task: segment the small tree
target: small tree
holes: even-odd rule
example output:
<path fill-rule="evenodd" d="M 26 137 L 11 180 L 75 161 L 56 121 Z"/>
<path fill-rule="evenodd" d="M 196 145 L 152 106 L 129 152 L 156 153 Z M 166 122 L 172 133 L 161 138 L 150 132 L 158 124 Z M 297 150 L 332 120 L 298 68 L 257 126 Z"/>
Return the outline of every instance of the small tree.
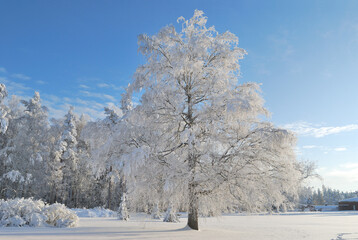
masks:
<path fill-rule="evenodd" d="M 119 207 L 118 210 L 118 219 L 121 220 L 127 221 L 129 219 L 129 215 L 126 203 L 127 199 L 126 201 L 126 195 L 127 194 L 123 193 L 121 198 L 121 202 Z"/>
<path fill-rule="evenodd" d="M 165 214 L 165 216 L 163 220 L 165 222 L 180 222 L 179 218 L 178 217 L 176 212 L 172 203 L 170 203 Z"/>
<path fill-rule="evenodd" d="M 151 214 L 151 218 L 154 219 L 161 219 L 161 217 L 162 217 L 160 212 L 159 205 L 157 202 L 153 207 Z"/>

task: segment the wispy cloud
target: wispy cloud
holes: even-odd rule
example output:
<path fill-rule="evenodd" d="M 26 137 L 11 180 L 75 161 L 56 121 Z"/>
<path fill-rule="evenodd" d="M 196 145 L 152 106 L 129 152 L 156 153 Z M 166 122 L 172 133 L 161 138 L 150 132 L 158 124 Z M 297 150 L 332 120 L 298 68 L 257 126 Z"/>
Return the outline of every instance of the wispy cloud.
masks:
<path fill-rule="evenodd" d="M 0 72 L 2 73 L 6 73 L 7 72 L 6 68 L 2 67 L 0 67 Z"/>
<path fill-rule="evenodd" d="M 19 74 L 15 73 L 16 74 L 11 74 L 11 77 L 14 78 L 22 80 L 29 80 L 32 78 L 23 74 Z"/>
<path fill-rule="evenodd" d="M 83 94 L 88 97 L 93 97 L 98 98 L 103 100 L 116 101 L 116 99 L 112 96 L 107 94 L 99 93 L 95 93 L 87 91 L 79 91 Z"/>
<path fill-rule="evenodd" d="M 86 85 L 82 84 L 80 84 L 79 87 L 85 89 L 90 89 L 90 87 Z"/>
<path fill-rule="evenodd" d="M 315 125 L 305 122 L 297 122 L 295 123 L 287 124 L 282 127 L 290 130 L 298 134 L 298 135 L 307 136 L 311 136 L 317 138 L 319 138 L 334 134 L 336 134 L 344 132 L 348 132 L 356 130 L 358 130 L 358 124 L 351 124 L 343 126 L 333 126 L 327 127 L 319 125 Z"/>
<path fill-rule="evenodd" d="M 0 82 L 5 84 L 7 88 L 8 91 L 12 94 L 20 95 L 24 95 L 24 92 L 30 90 L 31 90 L 31 88 L 24 85 L 25 84 L 14 82 L 16 81 L 9 80 L 8 78 L 4 77 L 0 77 Z"/>
<path fill-rule="evenodd" d="M 110 87 L 110 85 L 105 83 L 100 83 L 96 85 L 101 88 L 106 88 Z"/>
<path fill-rule="evenodd" d="M 123 90 L 125 89 L 121 86 L 117 86 L 113 84 L 101 83 L 99 83 L 98 82 L 97 87 L 104 88 L 112 88 L 110 89 L 121 91 L 119 90 Z"/>
<path fill-rule="evenodd" d="M 42 85 L 46 84 L 46 82 L 41 80 L 37 80 L 36 83 Z"/>
<path fill-rule="evenodd" d="M 294 47 L 292 45 L 289 40 L 289 31 L 285 30 L 283 30 L 276 34 L 267 36 L 269 41 L 270 41 L 272 46 L 276 49 L 277 53 L 283 58 L 286 59 L 292 55 L 295 51 Z"/>
<path fill-rule="evenodd" d="M 306 145 L 301 148 L 307 149 L 311 149 L 318 148 L 321 146 L 311 145 Z"/>
<path fill-rule="evenodd" d="M 104 111 L 104 107 L 114 104 L 112 102 L 108 103 L 100 103 L 93 100 L 86 100 L 79 98 L 59 97 L 55 95 L 49 95 L 45 94 L 42 96 L 43 104 L 49 108 L 50 117 L 55 118 L 61 118 L 67 113 L 70 106 L 74 106 L 75 110 L 74 110 L 78 115 L 84 114 L 89 116 L 93 120 L 100 119 L 105 117 Z"/>
<path fill-rule="evenodd" d="M 343 152 L 348 150 L 348 148 L 343 146 L 335 147 L 324 146 L 314 145 L 305 145 L 301 147 L 302 149 L 301 151 L 307 152 L 310 151 L 318 151 L 316 150 L 323 152 L 324 154 L 328 154 L 328 153 L 333 151 L 336 152 Z"/>

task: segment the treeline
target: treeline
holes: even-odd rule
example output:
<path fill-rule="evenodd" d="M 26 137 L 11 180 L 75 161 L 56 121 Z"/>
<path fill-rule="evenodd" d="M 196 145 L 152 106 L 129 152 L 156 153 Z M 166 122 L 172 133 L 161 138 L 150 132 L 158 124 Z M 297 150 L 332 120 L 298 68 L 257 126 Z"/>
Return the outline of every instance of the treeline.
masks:
<path fill-rule="evenodd" d="M 160 181 L 155 184 L 151 180 L 126 183 L 123 171 L 126 169 L 119 157 L 128 155 L 120 146 L 119 141 L 126 142 L 119 129 L 122 113 L 119 108 L 105 108 L 104 112 L 108 116 L 102 120 L 90 121 L 84 115 L 80 116 L 76 115 L 72 106 L 62 119 L 49 119 L 47 108 L 41 104 L 41 98 L 37 91 L 30 100 L 22 100 L 15 96 L 7 98 L 6 86 L 1 83 L 0 88 L 1 101 L 0 106 L 1 113 L 0 156 L 0 198 L 7 199 L 18 197 L 41 199 L 51 204 L 56 202 L 63 203 L 73 208 L 85 207 L 89 208 L 101 206 L 115 210 L 121 205 L 127 185 L 140 190 L 132 192 L 133 210 L 150 211 L 151 207 L 158 211 L 162 211 L 173 204 L 167 195 L 168 200 L 153 202 L 150 198 L 161 198 L 157 196 L 145 196 L 155 192 L 148 193 L 145 189 L 154 188 L 163 196 L 168 189 L 166 181 L 162 175 Z M 308 161 L 298 163 L 297 168 L 305 179 L 314 173 L 314 165 Z M 235 209 L 239 211 L 257 211 L 250 205 L 252 200 L 248 199 Z M 260 199 L 258 210 L 267 210 L 278 209 L 270 202 L 266 202 Z M 286 199 L 286 204 L 293 206 L 297 199 L 292 194 L 278 198 Z M 150 169 L 145 168 L 136 170 L 144 176 L 134 176 L 135 179 L 143 178 Z M 186 210 L 180 203 L 176 203 L 176 209 Z M 140 158 L 142 153 L 134 151 L 134 158 Z M 254 195 L 252 202 L 256 201 Z M 267 197 L 276 197 L 267 195 Z"/>
<path fill-rule="evenodd" d="M 117 114 L 115 109 L 106 109 L 107 118 L 94 122 L 89 122 L 86 117 L 76 115 L 71 108 L 62 119 L 49 119 L 47 108 L 41 105 L 40 95 L 36 92 L 33 98 L 29 100 L 21 100 L 14 96 L 6 100 L 7 93 L 5 86 L 1 83 L 1 106 L 0 163 L 0 198 L 5 199 L 20 197 L 42 199 L 49 203 L 59 202 L 71 207 L 91 207 L 102 206 L 113 209 L 118 208 L 122 192 L 121 180 L 119 172 L 110 166 L 104 158 L 99 161 L 95 161 L 93 148 L 96 142 L 106 142 L 103 136 L 109 136 Z"/>
<path fill-rule="evenodd" d="M 311 187 L 303 187 L 300 192 L 300 204 L 309 205 L 338 205 L 339 201 L 349 198 L 353 198 L 358 196 L 357 192 L 345 192 L 330 188 L 323 185 L 322 188 L 314 189 Z"/>

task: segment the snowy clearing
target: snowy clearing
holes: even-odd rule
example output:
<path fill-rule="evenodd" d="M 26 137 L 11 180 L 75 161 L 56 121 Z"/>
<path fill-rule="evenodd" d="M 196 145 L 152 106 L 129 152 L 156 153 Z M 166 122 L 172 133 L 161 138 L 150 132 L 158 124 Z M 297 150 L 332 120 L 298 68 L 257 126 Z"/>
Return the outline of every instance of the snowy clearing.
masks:
<path fill-rule="evenodd" d="M 256 239 L 276 239 L 292 240 L 299 239 L 310 239 L 314 240 L 327 239 L 331 240 L 352 239 L 358 239 L 358 213 L 353 211 L 340 212 L 289 213 L 277 215 L 256 215 L 226 216 L 219 218 L 214 218 L 200 219 L 201 231 L 185 230 L 186 220 L 183 214 L 180 223 L 166 223 L 159 220 L 154 220 L 146 215 L 138 215 L 132 218 L 128 222 L 120 221 L 114 218 L 80 218 L 79 227 L 75 228 L 32 228 L 28 227 L 20 228 L 9 227 L 0 229 L 0 239 L 100 239 L 243 239 L 247 240 Z"/>

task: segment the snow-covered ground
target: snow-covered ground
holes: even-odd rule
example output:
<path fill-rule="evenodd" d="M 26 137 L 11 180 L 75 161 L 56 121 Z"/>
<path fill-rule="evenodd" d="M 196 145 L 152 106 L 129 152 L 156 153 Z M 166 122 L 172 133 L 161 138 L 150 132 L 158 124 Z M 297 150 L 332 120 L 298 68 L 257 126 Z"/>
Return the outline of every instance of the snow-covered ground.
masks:
<path fill-rule="evenodd" d="M 78 208 L 74 208 L 70 210 L 72 210 L 76 213 L 78 217 L 82 218 L 87 217 L 93 218 L 100 217 L 117 217 L 117 212 L 102 208 L 98 207 L 96 208 L 88 209 L 82 208 L 84 209 Z"/>
<path fill-rule="evenodd" d="M 0 228 L 0 239 L 32 239 L 36 240 L 49 239 L 93 239 L 97 240 L 104 239 L 175 239 L 224 239 L 263 240 L 280 239 L 284 240 L 309 239 L 316 240 L 325 239 L 329 240 L 354 239 L 358 239 L 358 212 L 350 211 L 340 212 L 319 212 L 291 213 L 276 215 L 236 215 L 224 216 L 220 218 L 214 218 L 200 219 L 201 230 L 200 232 L 185 229 L 186 220 L 184 215 L 180 223 L 167 223 L 156 220 L 152 220 L 148 215 L 137 215 L 127 222 L 119 221 L 114 218 L 80 218 L 79 227 L 73 228 L 51 228 L 47 227 L 37 228 L 26 227 L 20 228 L 8 227 L 4 228 Z"/>

